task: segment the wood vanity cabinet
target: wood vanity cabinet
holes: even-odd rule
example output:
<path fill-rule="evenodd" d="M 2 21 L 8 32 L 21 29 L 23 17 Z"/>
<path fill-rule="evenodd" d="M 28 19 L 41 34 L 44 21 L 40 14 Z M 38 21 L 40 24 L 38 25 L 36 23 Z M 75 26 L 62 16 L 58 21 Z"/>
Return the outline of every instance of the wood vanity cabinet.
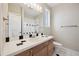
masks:
<path fill-rule="evenodd" d="M 43 48 L 37 52 L 35 54 L 34 52 L 32 56 L 47 56 L 47 47 L 45 47 Z"/>
<path fill-rule="evenodd" d="M 54 49 L 53 40 L 54 39 L 52 39 L 48 41 L 38 45 L 30 49 L 20 53 L 15 56 L 51 56 L 52 55 L 54 50 L 52 49 Z"/>
<path fill-rule="evenodd" d="M 47 48 L 48 44 L 48 40 L 47 42 L 41 44 L 31 49 L 33 57 L 34 56 L 47 56 L 47 50 L 48 46 Z"/>
<path fill-rule="evenodd" d="M 53 40 L 52 39 L 48 41 L 48 56 L 51 56 L 52 55 L 54 51 L 54 47 Z"/>

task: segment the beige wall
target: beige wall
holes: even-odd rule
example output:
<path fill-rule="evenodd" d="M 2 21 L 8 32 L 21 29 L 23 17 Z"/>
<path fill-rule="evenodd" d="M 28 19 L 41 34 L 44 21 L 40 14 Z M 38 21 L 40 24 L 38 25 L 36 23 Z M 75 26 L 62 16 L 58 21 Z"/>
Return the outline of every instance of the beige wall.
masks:
<path fill-rule="evenodd" d="M 52 11 L 52 33 L 55 37 L 55 40 L 63 44 L 65 47 L 70 48 L 74 50 L 79 51 L 79 4 L 62 4 L 57 6 L 56 6 L 53 8 L 52 9 L 53 13 Z M 67 27 L 61 28 L 61 26 L 66 26 L 67 25 L 78 25 L 78 27 Z"/>

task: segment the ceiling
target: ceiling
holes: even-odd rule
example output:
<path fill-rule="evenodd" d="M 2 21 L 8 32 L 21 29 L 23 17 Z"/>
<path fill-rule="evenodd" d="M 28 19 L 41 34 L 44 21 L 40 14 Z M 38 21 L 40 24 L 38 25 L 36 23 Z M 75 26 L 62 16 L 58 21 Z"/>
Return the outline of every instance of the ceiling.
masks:
<path fill-rule="evenodd" d="M 53 7 L 57 6 L 58 5 L 62 3 L 47 3 L 48 6 L 52 8 Z"/>

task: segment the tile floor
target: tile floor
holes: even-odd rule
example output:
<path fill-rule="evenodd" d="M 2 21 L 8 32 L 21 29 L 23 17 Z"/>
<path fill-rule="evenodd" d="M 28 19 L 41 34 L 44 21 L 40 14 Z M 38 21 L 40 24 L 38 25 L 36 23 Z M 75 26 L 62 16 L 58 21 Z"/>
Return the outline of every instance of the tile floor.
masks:
<path fill-rule="evenodd" d="M 53 56 L 56 56 L 56 54 L 59 54 L 59 56 L 79 56 L 79 52 L 66 48 L 62 46 L 57 46 L 56 45 L 55 50 L 53 54 Z"/>

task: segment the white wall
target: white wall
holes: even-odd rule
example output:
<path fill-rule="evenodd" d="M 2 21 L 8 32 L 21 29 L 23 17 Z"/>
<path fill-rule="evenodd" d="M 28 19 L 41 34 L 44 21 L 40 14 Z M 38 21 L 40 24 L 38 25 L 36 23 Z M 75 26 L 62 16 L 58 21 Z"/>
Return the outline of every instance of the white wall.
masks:
<path fill-rule="evenodd" d="M 52 21 L 53 19 L 52 24 L 52 33 L 55 37 L 55 40 L 61 42 L 65 47 L 73 49 L 77 51 L 79 51 L 79 4 L 62 4 L 57 6 L 56 6 L 52 9 L 53 13 L 52 11 L 52 19 L 53 17 Z M 78 27 L 65 27 L 61 28 L 61 26 L 66 26 L 67 25 L 78 25 Z M 54 26 L 54 27 L 53 28 L 53 26 Z"/>
<path fill-rule="evenodd" d="M 2 36 L 1 31 L 1 3 L 0 6 L 0 56 L 1 54 L 1 38 L 2 40 L 1 34 Z"/>
<path fill-rule="evenodd" d="M 4 16 L 3 11 L 3 4 L 0 3 L 0 56 L 2 54 L 3 50 L 4 38 L 4 34 L 3 36 L 4 31 L 2 30 L 4 30 L 3 25 L 3 14 Z"/>

